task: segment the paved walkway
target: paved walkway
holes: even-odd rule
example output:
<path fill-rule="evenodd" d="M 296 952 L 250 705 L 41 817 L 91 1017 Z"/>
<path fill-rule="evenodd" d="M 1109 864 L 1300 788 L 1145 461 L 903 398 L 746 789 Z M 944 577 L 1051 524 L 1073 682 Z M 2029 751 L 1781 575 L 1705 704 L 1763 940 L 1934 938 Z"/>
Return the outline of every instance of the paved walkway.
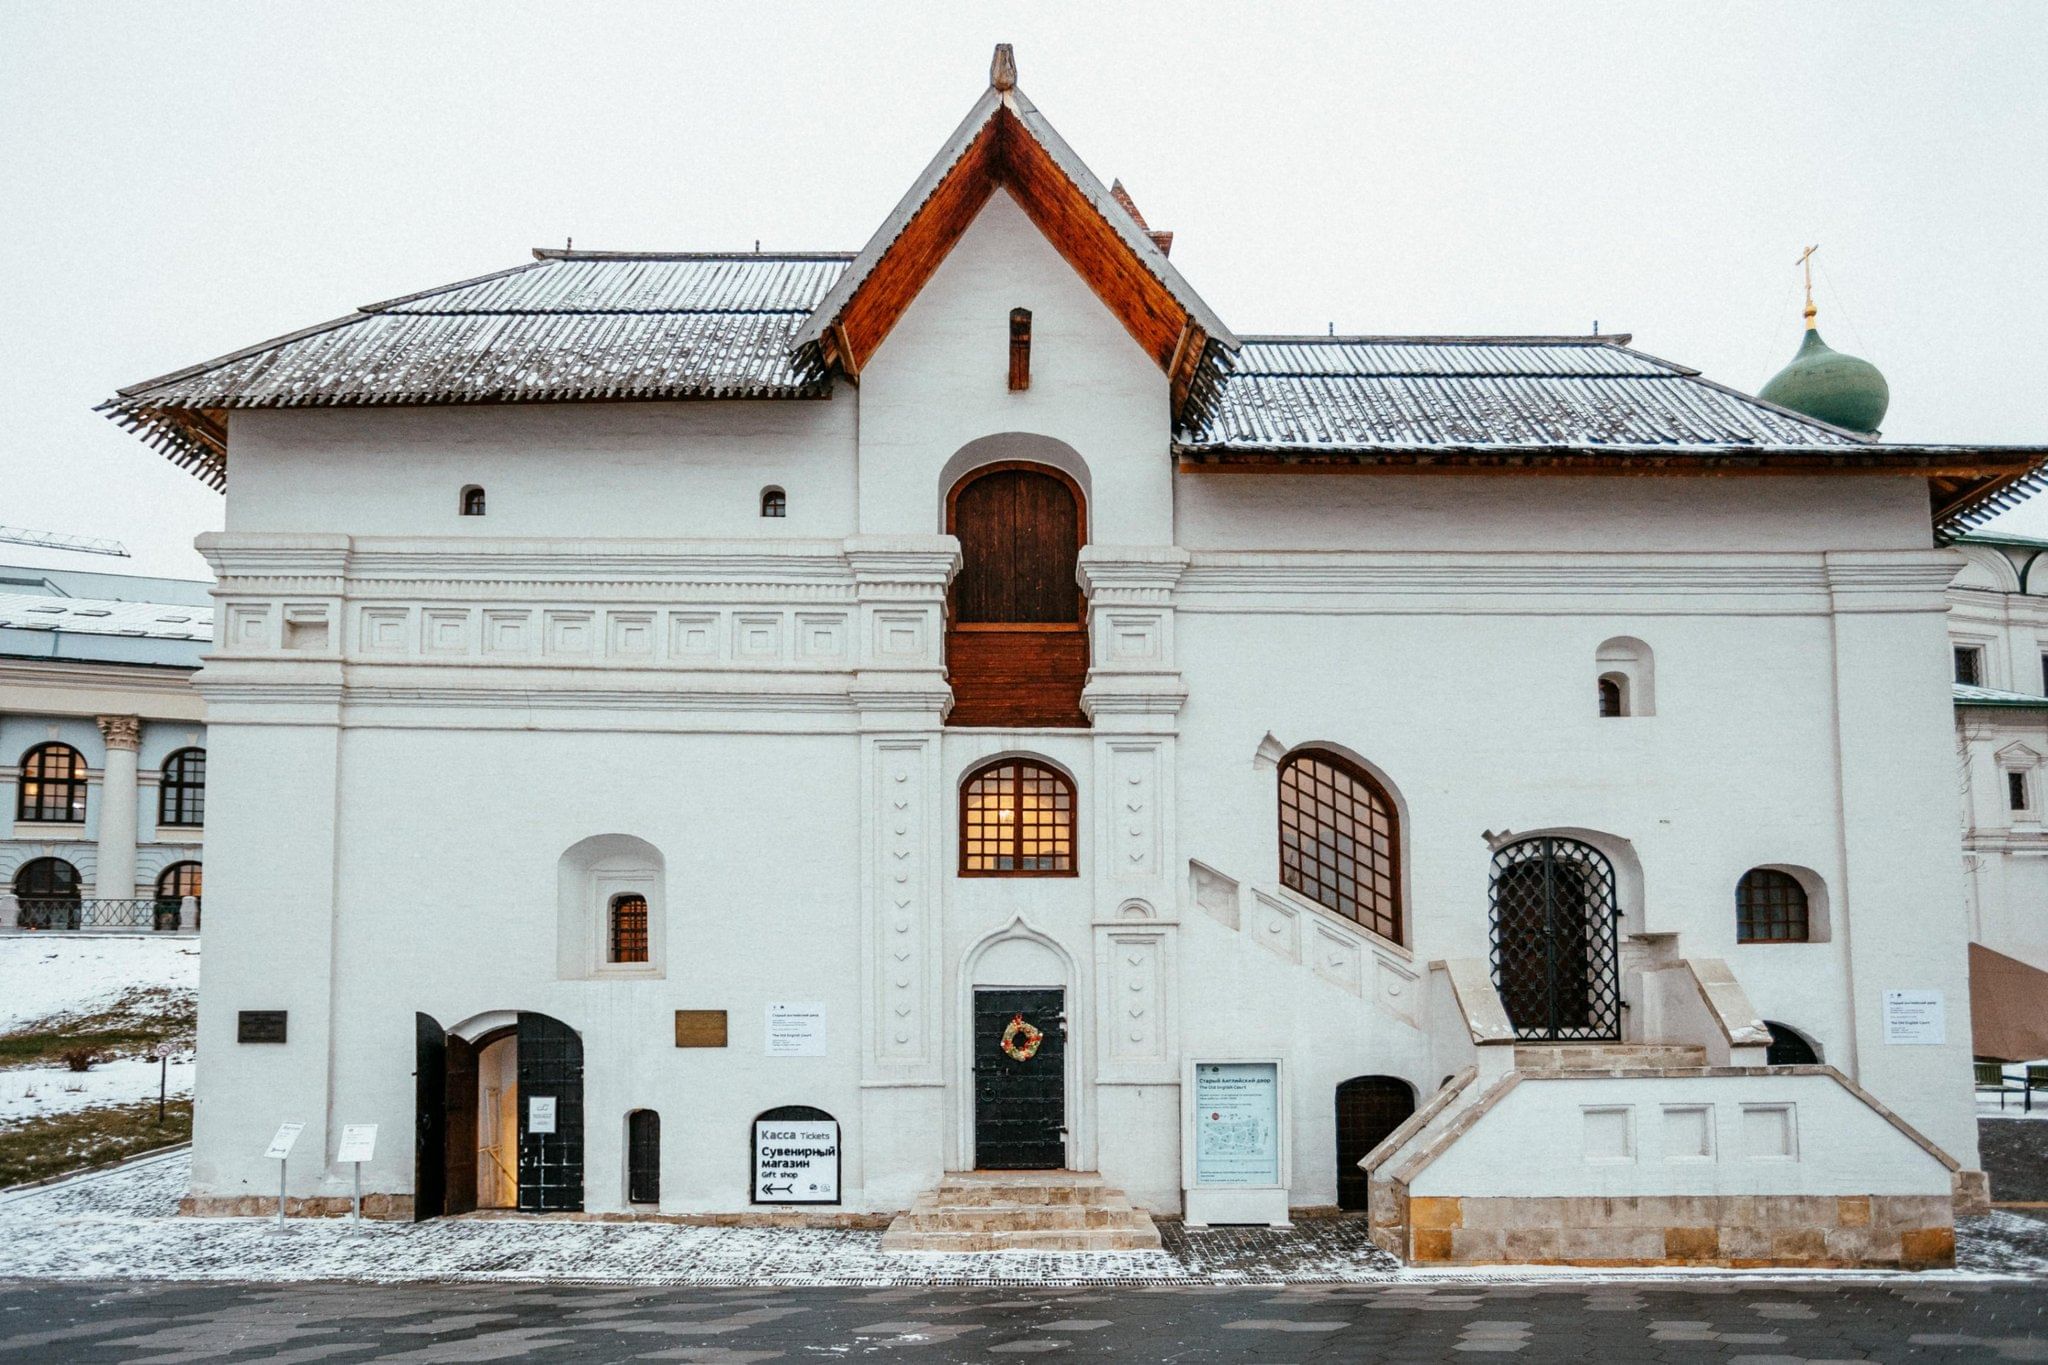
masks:
<path fill-rule="evenodd" d="M 1450 1361 L 1494 1357 L 1588 1365 L 1605 1362 L 1710 1361 L 1765 1365 L 1868 1360 L 1930 1362 L 2048 1361 L 2048 1284 L 1967 1282 L 1940 1285 L 1902 1281 L 1880 1286 L 1770 1284 L 1475 1286 L 1336 1286 L 1289 1289 L 674 1289 L 513 1286 L 0 1283 L 0 1360 L 45 1363 L 321 1362 L 618 1361 L 746 1362 L 865 1357 L 934 1362 L 1012 1361 L 1042 1357 L 1133 1362 Z"/>

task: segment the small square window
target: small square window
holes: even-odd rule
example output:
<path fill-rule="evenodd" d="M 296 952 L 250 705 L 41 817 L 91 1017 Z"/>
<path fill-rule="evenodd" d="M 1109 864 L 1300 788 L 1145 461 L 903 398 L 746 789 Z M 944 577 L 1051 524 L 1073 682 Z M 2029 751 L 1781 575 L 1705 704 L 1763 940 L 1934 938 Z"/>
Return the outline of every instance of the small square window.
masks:
<path fill-rule="evenodd" d="M 1958 684 L 1969 686 L 1983 686 L 1982 650 L 1974 646 L 1957 646 L 1953 648 L 1954 670 L 1954 681 Z"/>

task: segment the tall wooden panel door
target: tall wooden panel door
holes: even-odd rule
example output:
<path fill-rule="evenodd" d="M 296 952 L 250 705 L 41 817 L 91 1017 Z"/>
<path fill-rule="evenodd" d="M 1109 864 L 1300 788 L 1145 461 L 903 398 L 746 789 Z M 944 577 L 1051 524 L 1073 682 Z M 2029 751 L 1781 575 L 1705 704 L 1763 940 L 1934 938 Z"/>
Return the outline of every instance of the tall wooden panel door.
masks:
<path fill-rule="evenodd" d="M 961 542 L 962 563 L 950 597 L 946 663 L 956 703 L 947 723 L 957 726 L 1029 725 L 1086 726 L 1079 700 L 1089 661 L 1083 597 L 1077 581 L 1078 554 L 1085 539 L 1085 510 L 1078 486 L 1054 469 L 1030 465 L 994 465 L 971 474 L 953 489 L 948 505 L 948 528 Z"/>
<path fill-rule="evenodd" d="M 445 1062 L 446 1034 L 435 1019 L 424 1013 L 416 1013 L 414 1220 L 418 1221 L 440 1216 L 444 1212 L 446 1132 Z"/>

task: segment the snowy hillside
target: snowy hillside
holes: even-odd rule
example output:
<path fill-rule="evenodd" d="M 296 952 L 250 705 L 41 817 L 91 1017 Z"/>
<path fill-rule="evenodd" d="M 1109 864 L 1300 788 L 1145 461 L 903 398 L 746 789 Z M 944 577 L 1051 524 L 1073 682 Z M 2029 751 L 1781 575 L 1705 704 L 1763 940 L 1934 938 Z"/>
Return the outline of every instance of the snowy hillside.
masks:
<path fill-rule="evenodd" d="M 0 935 L 0 1034 L 10 1033 L 26 1025 L 55 1018 L 90 1014 L 111 1006 L 135 991 L 166 991 L 189 998 L 197 993 L 200 942 L 195 938 L 148 935 L 83 937 L 53 933 Z"/>

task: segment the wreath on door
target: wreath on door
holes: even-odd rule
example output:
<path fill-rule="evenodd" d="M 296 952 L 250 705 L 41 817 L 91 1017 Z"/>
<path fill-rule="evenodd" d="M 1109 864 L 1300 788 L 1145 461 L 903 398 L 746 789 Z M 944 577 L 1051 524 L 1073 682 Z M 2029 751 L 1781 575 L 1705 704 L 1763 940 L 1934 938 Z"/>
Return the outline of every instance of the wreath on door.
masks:
<path fill-rule="evenodd" d="M 1030 1024 L 1020 1012 L 1014 1015 L 1001 1036 L 1000 1047 L 1005 1055 L 1018 1062 L 1030 1061 L 1037 1052 L 1043 1040 L 1043 1032 Z"/>

